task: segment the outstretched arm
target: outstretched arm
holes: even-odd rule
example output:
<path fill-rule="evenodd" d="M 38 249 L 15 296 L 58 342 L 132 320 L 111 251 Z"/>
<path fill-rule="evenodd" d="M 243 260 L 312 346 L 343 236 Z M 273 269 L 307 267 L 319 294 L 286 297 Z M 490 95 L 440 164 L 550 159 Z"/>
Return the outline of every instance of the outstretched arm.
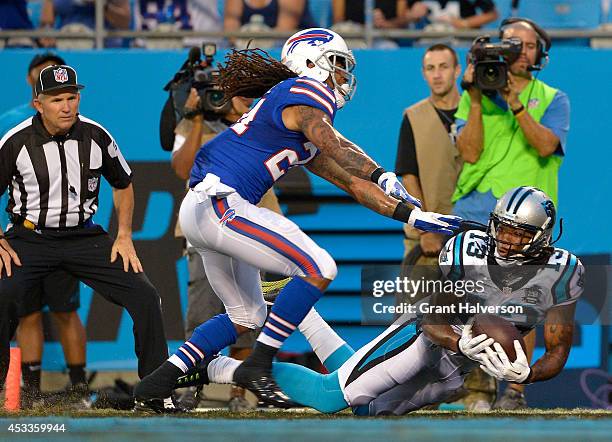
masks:
<path fill-rule="evenodd" d="M 295 106 L 285 110 L 292 111 L 289 117 L 294 128 L 301 131 L 323 154 L 332 158 L 344 170 L 354 176 L 369 181 L 374 171 L 379 168 L 378 164 L 373 160 L 360 148 L 337 131 L 333 126 L 327 114 L 321 110 L 310 106 Z M 283 111 L 283 119 L 285 122 L 285 111 Z"/>
<path fill-rule="evenodd" d="M 454 229 L 458 227 L 459 218 L 428 212 L 423 212 L 418 209 L 412 209 L 405 203 L 385 194 L 382 189 L 372 182 L 356 177 L 345 170 L 332 158 L 322 153 L 309 162 L 306 167 L 312 172 L 337 186 L 348 193 L 358 202 L 382 215 L 407 223 L 411 226 L 421 230 L 448 234 L 452 234 Z"/>
<path fill-rule="evenodd" d="M 359 178 L 351 174 L 341 167 L 334 159 L 324 154 L 320 154 L 310 161 L 306 167 L 312 172 L 330 182 L 348 193 L 359 203 L 367 207 L 384 216 L 392 217 L 395 210 L 400 202 L 396 199 L 389 196 L 384 193 L 381 188 L 371 181 Z"/>
<path fill-rule="evenodd" d="M 421 202 L 409 194 L 393 172 L 386 172 L 360 148 L 335 130 L 327 114 L 321 110 L 310 106 L 292 106 L 283 110 L 282 118 L 286 127 L 291 130 L 301 131 L 323 154 L 330 157 L 343 169 L 355 177 L 371 181 L 379 185 L 386 194 L 420 208 Z"/>

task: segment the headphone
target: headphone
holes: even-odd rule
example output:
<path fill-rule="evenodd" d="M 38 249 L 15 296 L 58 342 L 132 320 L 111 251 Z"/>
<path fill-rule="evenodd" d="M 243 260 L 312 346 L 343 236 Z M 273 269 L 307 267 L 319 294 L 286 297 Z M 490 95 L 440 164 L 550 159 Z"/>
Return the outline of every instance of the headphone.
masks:
<path fill-rule="evenodd" d="M 502 21 L 499 30 L 499 37 L 503 39 L 503 34 L 507 27 L 513 24 L 522 22 L 527 24 L 533 28 L 537 36 L 537 52 L 534 65 L 530 66 L 527 70 L 532 71 L 538 71 L 544 68 L 548 61 L 548 52 L 552 45 L 552 40 L 544 29 L 531 20 L 526 18 L 516 17 L 510 17 Z"/>

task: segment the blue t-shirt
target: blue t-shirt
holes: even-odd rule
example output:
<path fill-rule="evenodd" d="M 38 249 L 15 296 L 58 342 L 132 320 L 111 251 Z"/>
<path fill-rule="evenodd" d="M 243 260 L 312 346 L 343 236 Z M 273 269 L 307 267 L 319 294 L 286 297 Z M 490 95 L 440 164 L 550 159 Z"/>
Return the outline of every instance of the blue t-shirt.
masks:
<path fill-rule="evenodd" d="M 37 113 L 35 111 L 28 102 L 14 108 L 0 115 L 0 139 L 11 129 L 23 121 Z M 8 195 L 5 193 L 0 196 L 0 224 L 5 230 L 8 223 L 8 216 L 5 210 L 8 202 Z"/>
<path fill-rule="evenodd" d="M 83 3 L 72 0 L 54 0 L 54 11 L 58 19 L 58 28 L 67 25 L 75 23 L 83 24 L 91 28 L 95 28 L 95 4 L 92 2 L 87 2 Z"/>
<path fill-rule="evenodd" d="M 11 1 L 0 1 L 0 29 L 33 29 L 33 25 L 28 14 L 26 0 L 13 0 Z"/>
<path fill-rule="evenodd" d="M 555 153 L 557 155 L 565 155 L 566 151 L 566 147 L 567 135 L 569 131 L 570 115 L 570 105 L 568 96 L 563 92 L 558 90 L 549 106 L 545 111 L 539 123 L 549 129 L 558 137 L 560 146 Z M 507 104 L 499 94 L 495 94 L 491 100 L 502 109 L 507 110 L 508 108 Z M 458 134 L 466 124 L 466 120 L 456 119 L 457 130 Z"/>
<path fill-rule="evenodd" d="M 292 167 L 306 164 L 318 153 L 318 149 L 300 132 L 287 129 L 282 120 L 282 112 L 287 106 L 303 105 L 317 108 L 328 114 L 332 122 L 337 110 L 334 94 L 327 85 L 306 77 L 299 77 L 283 81 L 272 88 L 259 100 L 253 108 L 234 124 L 210 141 L 202 146 L 196 156 L 190 179 L 190 188 L 195 187 L 209 172 L 219 177 L 222 183 L 233 188 L 245 199 L 254 204 L 258 203 L 265 192 Z"/>
<path fill-rule="evenodd" d="M 11 129 L 16 126 L 23 121 L 32 116 L 36 114 L 36 112 L 31 106 L 29 102 L 28 102 L 11 109 L 0 115 L 0 139 Z"/>

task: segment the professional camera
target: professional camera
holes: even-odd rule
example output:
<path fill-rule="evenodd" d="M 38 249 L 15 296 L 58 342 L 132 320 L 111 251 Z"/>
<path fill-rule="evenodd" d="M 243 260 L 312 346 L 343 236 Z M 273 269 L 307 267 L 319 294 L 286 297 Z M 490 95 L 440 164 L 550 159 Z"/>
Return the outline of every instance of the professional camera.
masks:
<path fill-rule="evenodd" d="M 216 45 L 204 43 L 201 52 L 199 47 L 192 47 L 189 52 L 188 59 L 165 87 L 164 90 L 170 91 L 177 114 L 177 122 L 184 117 L 184 106 L 191 88 L 196 88 L 200 97 L 200 111 L 206 120 L 215 120 L 224 115 L 231 110 L 231 103 L 225 100 L 224 93 L 218 84 L 219 70 L 214 67 L 214 57 L 216 53 Z M 201 60 L 201 53 L 205 55 Z"/>
<path fill-rule="evenodd" d="M 489 37 L 483 36 L 476 38 L 471 47 L 469 53 L 469 60 L 474 66 L 474 85 L 483 91 L 493 91 L 505 88 L 508 80 L 508 65 L 514 63 L 520 55 L 522 50 L 522 41 L 518 38 L 514 38 L 504 39 L 497 43 L 492 43 Z"/>
<path fill-rule="evenodd" d="M 180 69 L 165 86 L 164 90 L 169 92 L 169 96 L 163 108 L 160 120 L 160 140 L 162 148 L 167 151 L 172 151 L 174 140 L 174 130 L 177 124 L 185 117 L 190 117 L 194 114 L 201 113 L 206 120 L 211 121 L 219 120 L 231 110 L 231 101 L 225 99 L 224 93 L 218 84 L 219 70 L 214 67 L 214 57 L 216 53 L 216 44 L 202 44 L 202 50 L 198 47 L 192 47 L 189 52 L 188 58 L 183 64 Z M 187 114 L 185 112 L 185 104 L 192 87 L 196 89 L 200 97 L 200 103 L 199 108 Z M 200 59 L 203 52 L 204 60 Z"/>

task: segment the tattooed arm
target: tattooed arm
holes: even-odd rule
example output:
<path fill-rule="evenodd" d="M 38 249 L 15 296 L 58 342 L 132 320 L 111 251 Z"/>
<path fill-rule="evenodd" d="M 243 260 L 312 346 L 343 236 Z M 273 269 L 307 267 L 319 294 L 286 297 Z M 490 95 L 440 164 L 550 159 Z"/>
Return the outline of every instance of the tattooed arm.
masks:
<path fill-rule="evenodd" d="M 542 357 L 536 361 L 531 368 L 531 373 L 524 383 L 529 383 L 546 380 L 555 377 L 563 368 L 565 364 L 571 348 L 574 328 L 574 315 L 576 304 L 575 302 L 568 305 L 554 307 L 547 312 L 544 328 L 544 335 L 546 351 Z"/>
<path fill-rule="evenodd" d="M 357 146 L 345 138 L 333 128 L 328 117 L 323 111 L 307 106 L 293 106 L 283 109 L 282 119 L 287 130 L 302 131 L 309 140 L 319 148 L 321 154 L 310 162 L 310 170 L 348 192 L 361 204 L 381 214 L 405 223 L 420 230 L 449 234 L 459 227 L 460 218 L 431 212 L 423 212 L 417 208 L 413 209 L 404 202 L 397 202 L 401 200 L 420 206 L 420 202 L 409 195 L 393 173 L 384 171 Z M 378 177 L 373 176 L 376 170 Z"/>
<path fill-rule="evenodd" d="M 335 130 L 327 114 L 321 110 L 308 106 L 292 106 L 284 109 L 282 116 L 285 126 L 291 130 L 301 131 L 321 152 L 325 156 L 331 157 L 342 169 L 359 178 L 370 180 L 373 172 L 379 168 L 378 164 L 374 161 L 360 148 Z"/>
<path fill-rule="evenodd" d="M 355 176 L 345 170 L 331 157 L 324 155 L 318 155 L 305 166 L 312 172 L 335 185 L 350 194 L 356 201 L 382 215 L 391 217 L 399 203 L 396 199 L 386 195 L 378 185 L 366 179 L 362 179 Z"/>

